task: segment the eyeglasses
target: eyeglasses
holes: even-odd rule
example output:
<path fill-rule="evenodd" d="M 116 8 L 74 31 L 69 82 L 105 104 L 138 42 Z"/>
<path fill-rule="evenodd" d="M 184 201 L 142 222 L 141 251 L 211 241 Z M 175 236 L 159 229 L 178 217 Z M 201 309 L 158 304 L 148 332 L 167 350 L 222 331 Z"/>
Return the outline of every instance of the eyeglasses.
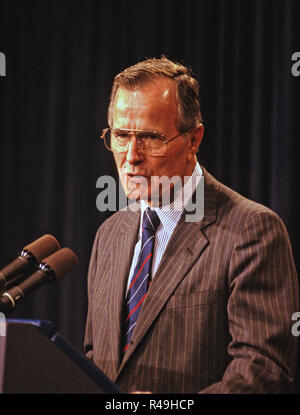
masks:
<path fill-rule="evenodd" d="M 166 153 L 167 148 L 166 144 L 187 132 L 189 129 L 185 131 L 180 132 L 175 136 L 171 138 L 167 139 L 164 134 L 159 133 L 155 131 L 140 130 L 126 129 L 118 129 L 104 128 L 100 137 L 100 138 L 104 140 L 104 143 L 107 149 L 111 151 L 116 153 L 120 153 L 127 152 L 129 148 L 130 141 L 133 136 L 135 137 L 140 151 L 145 154 L 152 155 L 161 155 Z"/>

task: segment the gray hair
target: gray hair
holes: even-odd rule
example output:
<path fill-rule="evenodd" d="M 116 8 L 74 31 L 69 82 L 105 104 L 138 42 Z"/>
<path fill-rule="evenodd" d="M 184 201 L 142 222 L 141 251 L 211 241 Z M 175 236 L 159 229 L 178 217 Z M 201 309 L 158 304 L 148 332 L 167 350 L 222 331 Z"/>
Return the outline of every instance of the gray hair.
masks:
<path fill-rule="evenodd" d="M 176 87 L 176 92 L 178 103 L 178 110 L 177 129 L 182 133 L 202 122 L 202 116 L 200 108 L 199 95 L 199 86 L 198 82 L 194 77 L 190 69 L 176 62 L 171 61 L 164 56 L 160 58 L 153 58 L 142 61 L 126 69 L 116 76 L 113 83 L 108 111 L 108 123 L 112 128 L 113 122 L 113 109 L 114 101 L 118 88 L 121 87 L 129 90 L 133 90 L 137 87 L 142 87 L 161 77 L 166 77 L 174 80 Z"/>

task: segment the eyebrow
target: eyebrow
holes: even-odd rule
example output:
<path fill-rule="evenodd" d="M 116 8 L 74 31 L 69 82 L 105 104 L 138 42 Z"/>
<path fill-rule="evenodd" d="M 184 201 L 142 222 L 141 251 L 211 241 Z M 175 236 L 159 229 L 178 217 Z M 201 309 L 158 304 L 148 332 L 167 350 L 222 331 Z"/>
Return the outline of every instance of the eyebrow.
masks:
<path fill-rule="evenodd" d="M 162 136 L 165 136 L 165 134 L 160 132 L 160 131 L 148 129 L 143 130 L 137 129 L 127 129 L 117 128 L 113 128 L 111 129 L 117 132 L 129 132 L 146 133 L 154 133 L 158 134 Z"/>

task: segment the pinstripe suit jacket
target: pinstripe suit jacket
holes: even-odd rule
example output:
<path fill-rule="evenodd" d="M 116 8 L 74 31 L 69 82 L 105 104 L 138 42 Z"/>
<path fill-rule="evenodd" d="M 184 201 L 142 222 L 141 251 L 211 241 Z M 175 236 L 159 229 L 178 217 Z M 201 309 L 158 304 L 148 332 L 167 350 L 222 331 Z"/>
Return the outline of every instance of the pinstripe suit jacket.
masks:
<path fill-rule="evenodd" d="M 140 213 L 129 210 L 117 212 L 98 229 L 90 261 L 88 281 L 89 304 L 85 340 L 85 351 L 98 367 L 125 391 L 149 390 L 155 393 L 279 393 L 291 391 L 296 362 L 296 339 L 291 333 L 291 315 L 299 309 L 297 278 L 288 235 L 282 222 L 275 213 L 263 206 L 243 197 L 219 182 L 203 169 L 205 182 L 205 203 L 204 216 L 201 222 L 179 222 L 172 236 L 144 302 L 133 335 L 131 344 L 122 358 L 120 353 L 123 317 L 122 313 L 127 281 L 134 249 L 138 236 Z"/>

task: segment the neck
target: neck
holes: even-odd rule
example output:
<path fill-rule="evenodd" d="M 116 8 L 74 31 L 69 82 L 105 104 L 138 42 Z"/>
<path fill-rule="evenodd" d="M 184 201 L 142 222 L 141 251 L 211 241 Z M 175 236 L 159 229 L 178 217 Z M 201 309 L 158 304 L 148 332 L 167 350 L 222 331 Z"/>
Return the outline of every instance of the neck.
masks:
<path fill-rule="evenodd" d="M 196 166 L 196 159 L 192 166 L 188 170 L 186 174 L 182 177 L 178 176 L 178 180 L 175 182 L 170 182 L 170 178 L 166 180 L 165 185 L 160 181 L 156 186 L 156 188 L 159 188 L 159 197 L 155 197 L 153 194 L 149 195 L 147 202 L 150 207 L 158 207 L 167 206 L 173 203 L 177 197 L 183 199 L 184 193 L 183 189 L 186 184 L 190 178 L 193 174 Z"/>

